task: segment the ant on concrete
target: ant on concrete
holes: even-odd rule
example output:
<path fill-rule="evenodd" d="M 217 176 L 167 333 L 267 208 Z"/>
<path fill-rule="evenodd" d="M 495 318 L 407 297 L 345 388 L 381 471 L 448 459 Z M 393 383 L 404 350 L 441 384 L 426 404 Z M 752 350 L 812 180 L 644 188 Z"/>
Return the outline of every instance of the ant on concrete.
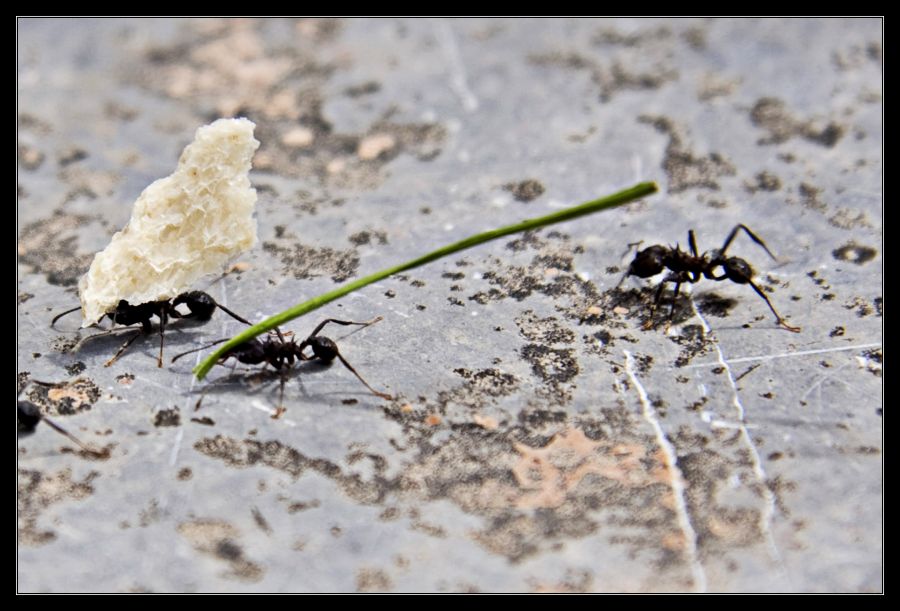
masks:
<path fill-rule="evenodd" d="M 369 326 L 383 319 L 379 316 L 369 321 L 363 322 L 346 321 L 334 319 L 327 319 L 320 323 L 307 338 L 298 344 L 290 332 L 287 339 L 280 329 L 275 329 L 274 337 L 270 335 L 263 339 L 254 338 L 229 350 L 219 361 L 220 365 L 230 358 L 245 364 L 255 365 L 259 364 L 270 365 L 278 372 L 283 374 L 297 361 L 310 361 L 317 360 L 327 365 L 332 363 L 336 357 L 348 369 L 353 373 L 372 394 L 386 400 L 393 400 L 392 396 L 374 389 L 341 354 L 336 343 L 330 338 L 317 335 L 328 324 Z M 172 363 L 186 355 L 214 346 L 228 340 L 222 339 L 202 347 L 179 354 L 172 359 Z M 280 403 L 283 402 L 285 378 L 282 374 L 280 392 Z M 312 350 L 311 355 L 305 352 L 308 347 Z"/>
<path fill-rule="evenodd" d="M 109 449 L 98 450 L 81 441 L 58 424 L 44 415 L 39 406 L 30 401 L 17 400 L 17 436 L 26 436 L 34 433 L 38 424 L 42 421 L 54 430 L 79 446 L 84 454 L 103 459 L 109 457 Z M 51 383 L 35 381 L 32 383 L 48 386 L 56 386 Z"/>
<path fill-rule="evenodd" d="M 208 322 L 217 307 L 244 324 L 251 325 L 248 321 L 217 302 L 207 293 L 200 291 L 190 291 L 179 295 L 170 300 L 163 300 L 133 305 L 122 299 L 114 310 L 104 315 L 117 324 L 128 326 L 140 324 L 142 328 L 126 341 L 113 357 L 105 363 L 106 368 L 112 365 L 141 334 L 150 334 L 154 331 L 150 319 L 156 315 L 160 320 L 159 328 L 160 344 L 158 367 L 163 367 L 163 349 L 165 328 L 169 317 L 174 318 L 195 319 L 201 322 Z M 81 309 L 77 307 L 55 316 L 51 323 L 51 328 L 61 317 Z M 115 330 L 108 331 L 90 336 L 83 341 L 108 335 Z M 176 307 L 184 303 L 189 310 L 189 314 L 182 314 Z"/>
<path fill-rule="evenodd" d="M 703 278 L 719 281 L 729 280 L 738 284 L 749 284 L 759 296 L 763 298 L 775 316 L 779 325 L 792 332 L 800 332 L 800 328 L 789 325 L 777 312 L 767 296 L 753 280 L 754 271 L 750 264 L 738 257 L 727 257 L 725 253 L 741 229 L 775 261 L 776 258 L 761 239 L 743 224 L 738 224 L 731 230 L 720 249 L 708 251 L 699 255 L 693 230 L 689 230 L 688 237 L 690 252 L 682 251 L 678 245 L 674 247 L 659 245 L 654 245 L 640 251 L 635 256 L 622 280 L 631 275 L 646 278 L 652 277 L 668 269 L 668 273 L 659 284 L 651 314 L 651 321 L 662 296 L 663 289 L 667 283 L 676 283 L 669 316 L 670 320 L 674 312 L 675 304 L 682 284 L 687 282 L 694 283 L 698 282 Z M 720 274 L 715 275 L 718 268 L 722 270 Z M 652 326 L 652 322 L 648 322 L 646 328 Z"/>

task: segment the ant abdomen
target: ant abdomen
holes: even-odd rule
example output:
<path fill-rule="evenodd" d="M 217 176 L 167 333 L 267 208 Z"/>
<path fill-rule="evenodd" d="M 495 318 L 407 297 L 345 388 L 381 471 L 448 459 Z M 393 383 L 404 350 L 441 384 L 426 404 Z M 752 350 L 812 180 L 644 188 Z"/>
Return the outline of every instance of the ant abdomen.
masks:
<path fill-rule="evenodd" d="M 202 322 L 209 321 L 218 305 L 214 299 L 206 293 L 201 291 L 189 291 L 191 292 L 181 294 L 174 299 L 173 306 L 177 306 L 182 303 L 186 304 L 190 312 L 190 317 Z"/>
<path fill-rule="evenodd" d="M 723 265 L 723 269 L 727 275 L 728 279 L 738 284 L 746 284 L 751 281 L 754 275 L 754 269 L 744 260 L 737 257 L 731 257 L 726 260 Z"/>

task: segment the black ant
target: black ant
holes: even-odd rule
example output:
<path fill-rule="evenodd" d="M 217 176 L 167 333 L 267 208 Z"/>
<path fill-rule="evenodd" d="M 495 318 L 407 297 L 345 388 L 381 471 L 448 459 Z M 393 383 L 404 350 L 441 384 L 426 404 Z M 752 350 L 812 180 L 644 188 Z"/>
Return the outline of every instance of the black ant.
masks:
<path fill-rule="evenodd" d="M 98 450 L 84 443 L 55 422 L 44 415 L 39 406 L 30 401 L 17 400 L 17 436 L 26 436 L 35 432 L 36 428 L 41 421 L 80 447 L 83 453 L 95 458 L 105 459 L 109 457 L 109 449 Z M 55 384 L 34 380 L 33 383 L 48 386 L 56 386 Z"/>
<path fill-rule="evenodd" d="M 773 260 L 776 258 L 761 239 L 743 224 L 738 224 L 729 233 L 721 248 L 699 254 L 693 230 L 689 230 L 688 236 L 690 253 L 681 250 L 679 246 L 674 247 L 659 245 L 654 245 L 640 251 L 635 256 L 622 280 L 631 275 L 646 278 L 652 277 L 668 269 L 669 273 L 662 280 L 657 291 L 651 316 L 660 302 L 665 284 L 675 282 L 675 288 L 669 318 L 673 315 L 676 301 L 682 284 L 686 282 L 695 283 L 705 278 L 717 281 L 730 280 L 738 284 L 749 284 L 759 296 L 763 298 L 775 316 L 779 325 L 792 332 L 800 332 L 800 328 L 789 325 L 778 313 L 766 295 L 753 280 L 754 271 L 750 264 L 738 257 L 726 257 L 725 253 L 737 234 L 738 230 L 742 230 L 757 244 L 762 247 Z M 718 268 L 722 269 L 720 276 L 715 273 Z M 646 326 L 651 326 L 653 322 L 648 322 Z"/>
<path fill-rule="evenodd" d="M 288 340 L 279 329 L 275 329 L 274 338 L 271 334 L 264 339 L 254 338 L 229 350 L 219 361 L 220 365 L 230 358 L 245 364 L 255 365 L 263 363 L 271 366 L 278 372 L 282 373 L 293 366 L 295 361 L 308 361 L 317 360 L 327 365 L 333 362 L 336 358 L 361 381 L 371 393 L 383 399 L 392 400 L 392 396 L 374 389 L 349 363 L 340 352 L 336 343 L 331 339 L 317 334 L 329 323 L 333 323 L 346 326 L 351 325 L 369 326 L 383 319 L 379 316 L 369 321 L 363 322 L 346 321 L 334 319 L 327 319 L 319 324 L 308 337 L 298 344 L 292 336 Z M 174 357 L 172 363 L 185 355 L 209 348 L 226 340 L 222 339 L 205 346 L 185 352 Z M 282 403 L 285 379 L 282 375 L 280 394 Z M 304 353 L 307 348 L 311 348 L 312 354 Z"/>
<path fill-rule="evenodd" d="M 216 308 L 221 309 L 235 319 L 247 325 L 251 323 L 217 302 L 207 293 L 200 291 L 190 291 L 179 295 L 173 299 L 150 302 L 138 305 L 132 305 L 122 299 L 114 310 L 105 314 L 115 324 L 127 326 L 140 324 L 142 328 L 125 342 L 112 358 L 105 363 L 106 368 L 112 365 L 141 334 L 150 334 L 154 331 L 150 319 L 156 315 L 160 320 L 159 328 L 160 344 L 158 367 L 163 367 L 163 350 L 165 326 L 169 317 L 174 318 L 195 319 L 201 322 L 206 322 L 210 320 Z M 77 307 L 55 316 L 51 323 L 51 328 L 61 317 L 81 309 Z M 179 304 L 186 304 L 189 314 L 183 314 L 176 309 Z M 114 331 L 113 330 L 93 335 L 84 340 L 105 336 Z"/>

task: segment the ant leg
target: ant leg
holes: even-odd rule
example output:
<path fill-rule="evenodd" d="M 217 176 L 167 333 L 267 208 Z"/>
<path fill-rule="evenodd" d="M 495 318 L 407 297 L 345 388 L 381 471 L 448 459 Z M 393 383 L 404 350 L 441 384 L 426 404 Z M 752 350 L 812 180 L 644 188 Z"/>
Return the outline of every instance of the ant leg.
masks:
<path fill-rule="evenodd" d="M 200 351 L 205 350 L 213 346 L 217 345 L 226 341 L 228 341 L 228 337 L 215 341 L 202 347 L 193 349 L 179 354 L 172 358 L 172 363 L 184 356 Z"/>
<path fill-rule="evenodd" d="M 304 340 L 303 344 L 305 344 L 317 336 L 320 331 L 329 323 L 333 323 L 346 326 L 351 325 L 369 326 L 383 320 L 383 317 L 378 316 L 368 321 L 364 322 L 345 321 L 334 319 L 327 319 L 319 324 L 309 336 Z"/>
<path fill-rule="evenodd" d="M 84 443 L 56 423 L 45 416 L 42 416 L 42 420 L 49 426 L 79 446 L 83 452 L 97 458 L 109 458 L 109 449 L 99 450 L 95 449 Z"/>
<path fill-rule="evenodd" d="M 348 369 L 375 395 L 383 399 L 389 400 L 393 400 L 394 397 L 386 393 L 379 392 L 369 385 L 362 377 L 346 360 L 338 351 L 336 355 L 343 365 Z"/>
<path fill-rule="evenodd" d="M 779 325 L 788 330 L 797 333 L 801 331 L 801 327 L 795 327 L 788 324 L 777 312 L 766 295 L 764 293 L 751 279 L 748 283 L 755 290 L 757 294 L 763 298 L 775 316 Z"/>
<path fill-rule="evenodd" d="M 671 303 L 670 310 L 667 320 L 670 324 L 673 318 L 677 300 L 680 292 L 680 288 L 682 284 L 681 281 L 677 281 Z"/>
<path fill-rule="evenodd" d="M 158 358 L 158 368 L 163 368 L 163 355 L 164 337 L 165 328 L 168 316 L 165 308 L 162 308 L 159 313 L 160 321 L 159 329 L 160 341 L 160 348 Z"/>
<path fill-rule="evenodd" d="M 699 256 L 699 252 L 696 243 L 694 231 L 695 230 L 691 229 L 688 234 L 690 250 L 691 250 L 691 254 L 695 257 Z"/>
<path fill-rule="evenodd" d="M 144 334 L 144 330 L 140 330 L 130 337 L 115 354 L 114 356 L 107 361 L 104 365 L 106 367 L 110 367 L 127 349 L 138 337 Z"/>
<path fill-rule="evenodd" d="M 731 231 L 724 242 L 720 251 L 720 255 L 724 257 L 726 251 L 737 234 L 738 230 L 742 230 L 757 244 L 762 247 L 773 260 L 778 260 L 775 256 L 768 248 L 764 242 L 746 226 L 742 224 L 738 224 Z"/>
<path fill-rule="evenodd" d="M 222 305 L 216 302 L 216 306 L 235 319 L 247 325 L 253 325 L 249 321 L 238 315 L 229 309 Z"/>
<path fill-rule="evenodd" d="M 54 317 L 51 322 L 51 328 L 53 328 L 56 322 L 61 318 L 69 314 L 81 309 L 80 306 L 74 308 L 61 313 Z"/>
<path fill-rule="evenodd" d="M 665 285 L 670 281 L 668 277 L 661 281 L 657 290 L 653 305 L 652 305 L 649 318 L 643 325 L 644 330 L 651 330 L 654 326 L 654 319 L 657 308 L 661 300 Z"/>

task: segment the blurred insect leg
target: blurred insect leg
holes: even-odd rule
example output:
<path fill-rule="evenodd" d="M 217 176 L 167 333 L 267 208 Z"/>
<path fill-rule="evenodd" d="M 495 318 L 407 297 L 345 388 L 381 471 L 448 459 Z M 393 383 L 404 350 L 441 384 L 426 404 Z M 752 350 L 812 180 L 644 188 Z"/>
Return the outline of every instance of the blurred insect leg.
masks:
<path fill-rule="evenodd" d="M 763 298 L 775 316 L 779 325 L 792 332 L 799 333 L 802 328 L 789 325 L 777 312 L 769 299 L 759 287 L 751 280 L 749 283 L 751 287 L 755 290 L 757 294 Z"/>
<path fill-rule="evenodd" d="M 111 366 L 127 349 L 136 339 L 144 333 L 142 329 L 134 333 L 120 348 L 104 365 L 106 367 Z"/>
<path fill-rule="evenodd" d="M 386 393 L 383 393 L 376 390 L 366 382 L 364 378 L 352 367 L 342 355 L 338 351 L 337 356 L 345 367 L 351 371 L 373 394 L 383 399 L 389 400 L 393 400 L 394 397 Z"/>

